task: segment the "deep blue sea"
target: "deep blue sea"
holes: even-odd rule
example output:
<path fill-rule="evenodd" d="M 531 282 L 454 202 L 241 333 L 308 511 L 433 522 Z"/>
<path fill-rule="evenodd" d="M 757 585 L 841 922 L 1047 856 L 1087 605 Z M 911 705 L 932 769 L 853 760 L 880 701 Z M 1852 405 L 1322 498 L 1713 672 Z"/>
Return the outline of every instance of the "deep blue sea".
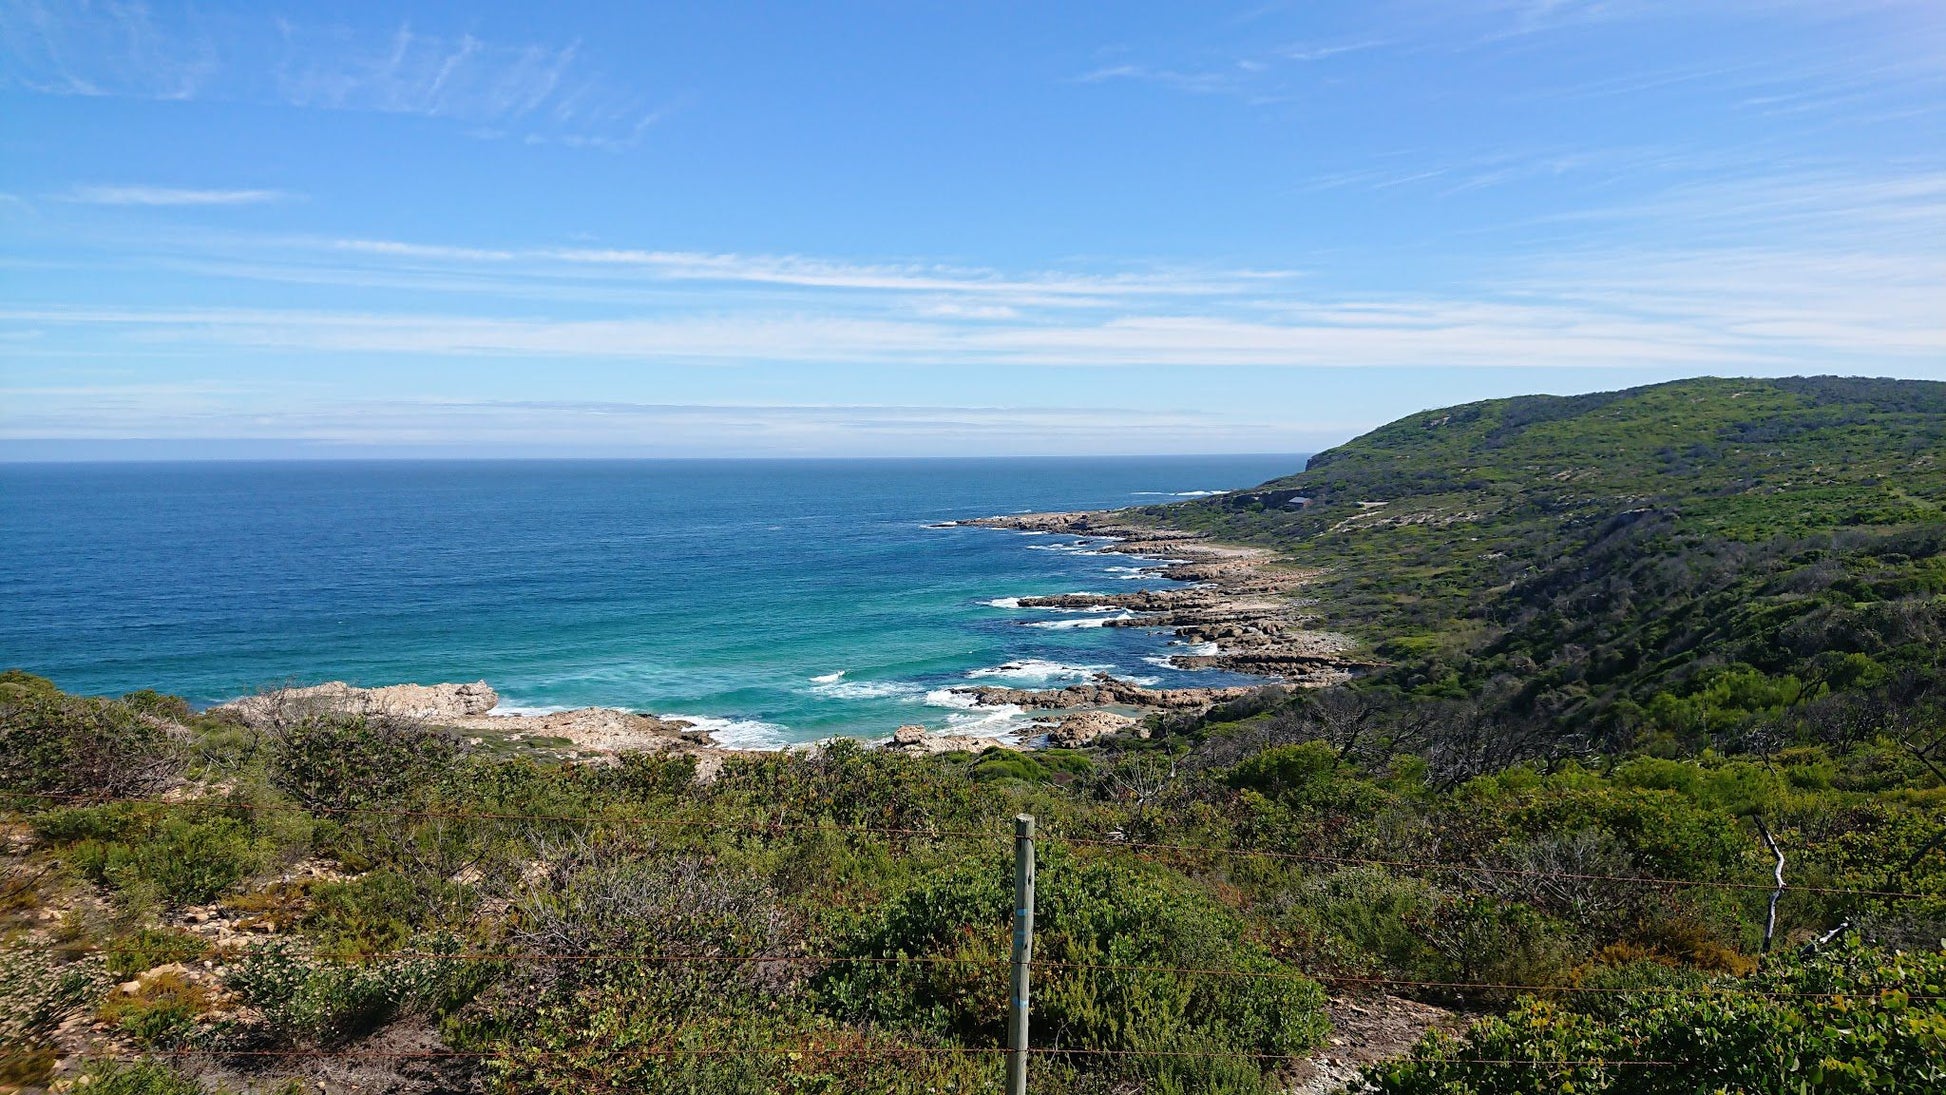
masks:
<path fill-rule="evenodd" d="M 1061 685 L 1100 671 L 1167 685 L 1235 683 L 1249 678 L 1168 669 L 1169 633 L 1099 626 L 1103 613 L 1039 612 L 1007 607 L 1009 597 L 1082 590 L 1123 591 L 1171 584 L 1136 572 L 1136 561 L 1067 537 L 927 526 L 952 519 L 1035 510 L 1117 507 L 1254 484 L 1302 468 L 1301 456 L 946 460 L 364 462 L 0 465 L 0 665 L 29 669 L 76 693 L 113 694 L 150 686 L 207 705 L 278 683 L 344 679 L 360 685 L 487 679 L 510 711 L 601 705 L 700 718 L 729 744 L 774 745 L 844 734 L 877 737 L 904 723 L 992 734 L 1018 722 L 1018 714 L 957 708 L 942 689 L 956 684 Z"/>

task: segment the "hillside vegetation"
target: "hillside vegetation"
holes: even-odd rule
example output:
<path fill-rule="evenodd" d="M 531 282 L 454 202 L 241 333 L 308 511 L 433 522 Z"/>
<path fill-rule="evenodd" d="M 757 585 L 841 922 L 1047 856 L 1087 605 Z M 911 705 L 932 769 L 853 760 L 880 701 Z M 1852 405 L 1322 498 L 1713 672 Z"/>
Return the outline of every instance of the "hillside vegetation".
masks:
<path fill-rule="evenodd" d="M 1609 749 L 1695 750 L 1786 714 L 1824 723 L 1860 717 L 1853 703 L 1821 701 L 1868 694 L 1899 708 L 1937 684 L 1946 637 L 1946 383 L 1816 378 L 1772 380 L 1695 380 L 1571 398 L 1537 396 L 1482 402 L 1409 416 L 1313 458 L 1305 472 L 1236 494 L 1149 511 L 1169 523 L 1279 548 L 1299 564 L 1329 568 L 1315 592 L 1326 625 L 1360 634 L 1389 669 L 1373 683 L 1417 696 L 1474 702 L 1509 734 Z"/>

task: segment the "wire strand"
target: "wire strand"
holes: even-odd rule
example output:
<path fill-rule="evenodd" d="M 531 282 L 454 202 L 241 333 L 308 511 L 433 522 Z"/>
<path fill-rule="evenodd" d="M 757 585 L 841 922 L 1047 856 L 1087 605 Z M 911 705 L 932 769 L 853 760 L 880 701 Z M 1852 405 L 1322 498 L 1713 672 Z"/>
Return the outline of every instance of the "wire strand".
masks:
<path fill-rule="evenodd" d="M 1493 867 L 1308 853 L 1073 837 L 1049 832 L 1046 838 L 1081 847 L 1120 849 L 1186 858 L 1202 855 L 1223 855 L 1348 866 L 1384 867 L 1405 870 L 1483 874 L 1501 877 L 1519 877 L 1592 881 L 1660 886 L 1772 892 L 1777 887 L 1772 883 L 1747 883 L 1719 880 L 1678 879 L 1639 875 L 1621 875 Z M 1916 898 L 1946 899 L 1946 894 L 1798 885 L 1786 885 L 1785 890 L 1826 895 L 1911 899 Z"/>

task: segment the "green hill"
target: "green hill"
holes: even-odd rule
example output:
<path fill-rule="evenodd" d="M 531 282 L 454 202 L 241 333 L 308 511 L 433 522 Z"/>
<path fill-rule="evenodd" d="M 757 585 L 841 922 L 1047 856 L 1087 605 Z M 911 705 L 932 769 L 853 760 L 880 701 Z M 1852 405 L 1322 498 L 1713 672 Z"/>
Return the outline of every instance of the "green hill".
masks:
<path fill-rule="evenodd" d="M 1836 378 L 1774 380 L 1700 379 L 1570 398 L 1535 396 L 1487 401 L 1411 415 L 1312 458 L 1304 472 L 1247 491 L 1149 511 L 1173 524 L 1279 547 L 1298 563 L 1329 568 L 1317 592 L 1327 624 L 1363 636 L 1389 668 L 1376 680 L 1407 692 L 1483 700 L 1502 717 L 1538 720 L 1607 745 L 1697 746 L 1758 716 L 1807 711 L 1828 695 L 1927 686 L 1939 676 L 1946 609 L 1946 383 Z"/>

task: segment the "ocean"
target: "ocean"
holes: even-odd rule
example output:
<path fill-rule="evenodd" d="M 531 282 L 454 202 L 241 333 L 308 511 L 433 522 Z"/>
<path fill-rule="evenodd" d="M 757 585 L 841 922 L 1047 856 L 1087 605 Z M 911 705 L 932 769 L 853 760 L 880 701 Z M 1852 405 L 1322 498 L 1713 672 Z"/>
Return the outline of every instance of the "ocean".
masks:
<path fill-rule="evenodd" d="M 1251 485 L 1302 468 L 1302 456 L 1059 459 L 233 462 L 0 465 L 0 664 L 47 676 L 68 691 L 110 695 L 151 687 L 209 705 L 274 685 L 340 679 L 362 685 L 487 679 L 514 713 L 600 705 L 696 719 L 727 744 L 766 748 L 842 734 L 879 738 L 908 723 L 961 733 L 999 733 L 1019 724 L 1018 712 L 969 709 L 943 690 L 954 685 L 1060 686 L 1102 671 L 1163 686 L 1249 683 L 1251 677 L 1168 668 L 1169 632 L 1099 626 L 1106 614 L 1020 610 L 1008 598 L 1074 591 L 1123 591 L 1172 585 L 1073 537 L 929 525 L 956 519 L 1027 511 L 1124 507 Z"/>

